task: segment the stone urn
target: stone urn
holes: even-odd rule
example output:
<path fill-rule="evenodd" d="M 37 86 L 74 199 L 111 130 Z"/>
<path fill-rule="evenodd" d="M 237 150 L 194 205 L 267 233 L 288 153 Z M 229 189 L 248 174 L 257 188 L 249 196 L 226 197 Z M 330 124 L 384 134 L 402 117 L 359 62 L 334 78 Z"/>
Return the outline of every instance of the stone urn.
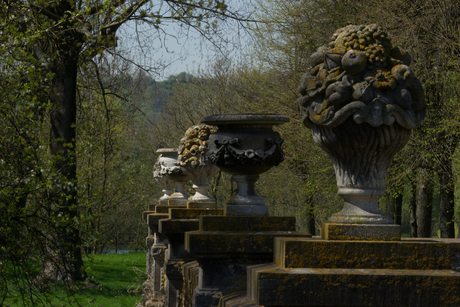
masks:
<path fill-rule="evenodd" d="M 394 223 L 390 216 L 381 212 L 378 207 L 378 200 L 384 194 L 388 169 L 395 154 L 405 146 L 410 137 L 411 130 L 419 126 L 426 113 L 426 105 L 423 87 L 410 68 L 411 56 L 401 47 L 393 47 L 387 33 L 380 26 L 372 25 L 350 25 L 340 29 L 332 36 L 328 45 L 319 48 L 310 58 L 310 66 L 302 78 L 298 89 L 301 95 L 297 102 L 304 124 L 312 130 L 314 141 L 330 156 L 335 169 L 339 194 L 344 200 L 344 209 L 329 218 L 328 223 L 361 224 L 377 225 Z"/>
<path fill-rule="evenodd" d="M 189 127 L 180 142 L 179 151 L 179 165 L 189 174 L 194 186 L 192 186 L 196 193 L 188 199 L 188 207 L 216 207 L 216 202 L 214 198 L 208 194 L 210 179 L 220 171 L 218 167 L 211 163 L 210 159 L 206 154 L 208 150 L 207 142 L 210 134 L 216 131 L 216 128 L 202 124 Z"/>
<path fill-rule="evenodd" d="M 159 175 L 166 178 L 168 183 L 173 183 L 173 188 L 175 185 L 175 192 L 169 195 L 172 189 L 170 184 L 168 187 L 169 189 L 165 194 L 164 199 L 162 204 L 177 205 L 185 205 L 189 196 L 185 191 L 185 185 L 190 179 L 188 174 L 180 167 L 178 159 L 178 148 L 163 148 L 156 151 L 162 155 L 159 158 L 157 167 Z"/>
<path fill-rule="evenodd" d="M 226 215 L 268 215 L 268 209 L 263 198 L 255 192 L 255 184 L 261 174 L 280 163 L 284 160 L 284 153 L 281 147 L 283 140 L 278 132 L 273 131 L 271 127 L 290 121 L 286 116 L 267 114 L 221 114 L 203 118 L 202 123 L 218 126 L 218 130 L 209 136 L 208 145 L 209 149 L 208 154 L 210 161 L 223 171 L 232 175 L 232 180 L 237 183 L 237 192 L 228 199 L 227 198 L 225 211 Z"/>
<path fill-rule="evenodd" d="M 166 176 L 168 172 L 167 170 L 168 168 L 166 165 L 170 164 L 177 160 L 177 156 L 178 156 L 176 148 L 162 148 L 155 151 L 160 154 L 154 166 L 153 176 L 155 180 L 161 184 L 163 188 L 162 192 L 165 194 L 159 198 L 159 205 L 168 205 L 169 198 L 174 191 L 174 183 Z"/>

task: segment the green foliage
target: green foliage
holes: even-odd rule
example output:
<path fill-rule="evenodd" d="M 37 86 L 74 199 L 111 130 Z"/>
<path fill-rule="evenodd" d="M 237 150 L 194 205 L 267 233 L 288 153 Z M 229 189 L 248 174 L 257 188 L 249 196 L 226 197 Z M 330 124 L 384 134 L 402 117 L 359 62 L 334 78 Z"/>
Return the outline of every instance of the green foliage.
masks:
<path fill-rule="evenodd" d="M 54 282 L 50 286 L 53 290 L 53 297 L 46 297 L 41 293 L 37 293 L 33 298 L 35 302 L 43 301 L 46 305 L 71 306 L 76 303 L 82 306 L 90 305 L 99 307 L 112 306 L 126 307 L 127 306 L 134 306 L 141 301 L 142 284 L 145 280 L 145 253 L 128 253 L 124 254 L 116 254 L 94 255 L 89 258 L 84 259 L 86 271 L 92 282 L 79 282 L 68 288 L 62 283 Z M 9 307 L 17 307 L 26 305 L 19 292 L 17 296 L 7 299 L 2 306 Z M 8 278 L 14 277 L 15 272 L 12 270 L 7 273 Z M 14 287 L 9 280 L 8 284 Z M 67 295 L 70 291 L 71 296 Z"/>
<path fill-rule="evenodd" d="M 153 151 L 149 144 L 150 138 L 142 121 L 135 117 L 138 106 L 129 102 L 129 90 L 145 91 L 124 78 L 133 71 L 118 71 L 108 63 L 114 59 L 130 60 L 117 50 L 117 30 L 130 19 L 151 26 L 159 31 L 151 38 L 160 38 L 162 23 L 167 20 L 183 23 L 185 29 L 195 28 L 199 33 L 209 37 L 218 30 L 216 20 L 228 18 L 240 19 L 241 15 L 228 11 L 223 1 L 117 1 L 89 0 L 81 1 L 65 0 L 3 1 L 0 5 L 0 72 L 1 76 L 0 103 L 0 217 L 0 269 L 3 273 L 8 268 L 14 268 L 15 275 L 9 281 L 4 275 L 0 276 L 0 306 L 6 299 L 17 298 L 25 306 L 51 306 L 45 294 L 37 300 L 37 293 L 53 290 L 48 280 L 63 280 L 68 287 L 68 282 L 85 278 L 80 247 L 84 246 L 91 250 L 100 249 L 114 238 L 122 239 L 125 234 L 128 239 L 146 237 L 139 221 L 141 212 L 150 201 L 150 197 L 155 191 L 144 178 L 151 177 Z M 123 223 L 132 223 L 129 228 Z"/>

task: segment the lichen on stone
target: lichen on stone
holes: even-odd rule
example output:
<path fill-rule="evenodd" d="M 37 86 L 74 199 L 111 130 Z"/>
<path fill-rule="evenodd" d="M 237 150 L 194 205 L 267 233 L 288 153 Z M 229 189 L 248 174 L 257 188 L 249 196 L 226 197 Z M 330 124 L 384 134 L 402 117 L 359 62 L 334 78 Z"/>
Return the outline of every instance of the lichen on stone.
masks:
<path fill-rule="evenodd" d="M 198 125 L 195 125 L 187 129 L 185 133 L 183 138 L 180 140 L 180 144 L 178 149 L 179 157 L 179 163 L 181 166 L 190 165 L 195 167 L 201 164 L 205 163 L 206 157 L 206 153 L 208 150 L 207 142 L 211 133 L 215 133 L 217 130 L 217 128 L 213 126 L 202 124 Z"/>
<path fill-rule="evenodd" d="M 332 128 L 339 125 L 352 115 L 357 123 L 367 123 L 375 127 L 385 124 L 390 125 L 395 122 L 408 129 L 413 129 L 419 126 L 426 113 L 426 105 L 423 87 L 410 67 L 412 57 L 402 47 L 393 47 L 387 33 L 380 27 L 375 24 L 369 25 L 349 25 L 336 31 L 330 40 L 328 45 L 320 47 L 310 57 L 310 66 L 301 79 L 298 91 L 302 96 L 296 101 L 304 123 L 308 128 L 313 124 Z"/>

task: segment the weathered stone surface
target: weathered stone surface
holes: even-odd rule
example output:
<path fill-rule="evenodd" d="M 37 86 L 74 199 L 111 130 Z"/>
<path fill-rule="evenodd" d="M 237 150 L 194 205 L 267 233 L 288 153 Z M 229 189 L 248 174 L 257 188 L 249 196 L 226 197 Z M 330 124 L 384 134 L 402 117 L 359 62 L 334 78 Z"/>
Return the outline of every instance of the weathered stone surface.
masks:
<path fill-rule="evenodd" d="M 290 120 L 286 117 L 272 114 L 223 114 L 209 116 L 202 119 L 203 123 L 218 126 L 218 131 L 210 135 L 207 143 L 209 147 L 208 156 L 211 162 L 222 170 L 233 175 L 232 179 L 237 183 L 237 191 L 226 200 L 226 215 L 268 215 L 268 209 L 263 198 L 255 192 L 255 183 L 259 177 L 258 175 L 281 163 L 284 159 L 284 152 L 282 148 L 283 140 L 278 132 L 272 130 L 272 126 L 282 124 Z"/>
<path fill-rule="evenodd" d="M 196 230 L 199 228 L 199 220 L 197 219 L 165 219 L 159 221 L 159 232 L 169 237 L 173 234 L 183 234 L 186 232 Z"/>
<path fill-rule="evenodd" d="M 145 221 L 147 221 L 147 217 L 149 214 L 153 214 L 155 213 L 155 209 L 153 207 L 153 210 L 143 211 L 142 215 L 142 219 Z"/>
<path fill-rule="evenodd" d="M 397 241 L 401 239 L 401 228 L 399 225 L 389 224 L 356 224 L 334 223 L 323 223 L 321 231 L 321 237 L 326 240 L 360 240 L 393 241 Z"/>
<path fill-rule="evenodd" d="M 246 291 L 242 291 L 244 292 L 238 292 L 227 295 L 221 298 L 219 302 L 219 307 L 257 307 L 260 305 L 256 304 L 253 300 L 246 296 Z"/>
<path fill-rule="evenodd" d="M 248 268 L 250 278 L 248 296 L 258 304 L 267 307 L 290 306 L 372 306 L 387 307 L 402 306 L 409 307 L 460 306 L 460 273 L 449 270 L 398 270 L 352 269 L 321 269 L 313 268 L 288 270 L 280 268 L 273 264 Z"/>
<path fill-rule="evenodd" d="M 184 307 L 192 307 L 192 301 L 193 293 L 194 289 L 198 286 L 198 277 L 199 265 L 197 261 L 193 261 L 183 265 L 183 276 L 184 276 L 183 295 Z"/>
<path fill-rule="evenodd" d="M 277 231 L 295 231 L 295 217 L 286 217 L 264 216 L 200 216 L 200 230 L 203 231 Z"/>
<path fill-rule="evenodd" d="M 183 205 L 157 205 L 155 209 L 155 213 L 159 214 L 162 213 L 169 213 L 169 209 L 174 208 L 186 208 L 187 205 L 185 204 L 181 204 Z"/>
<path fill-rule="evenodd" d="M 393 242 L 371 241 L 337 241 L 303 238 L 275 238 L 274 253 L 274 263 L 281 268 L 313 268 L 380 269 L 441 270 L 451 270 L 451 258 L 454 253 L 453 245 L 442 241 L 426 239 L 422 240 L 412 240 L 408 239 Z"/>
<path fill-rule="evenodd" d="M 187 208 L 192 209 L 204 208 L 215 209 L 217 208 L 216 203 L 217 202 L 202 202 L 190 201 L 190 199 L 187 203 Z"/>
<path fill-rule="evenodd" d="M 195 219 L 202 215 L 214 215 L 218 216 L 223 214 L 224 213 L 222 209 L 218 209 L 198 208 L 191 209 L 189 208 L 172 208 L 170 209 L 169 210 L 169 218 L 172 219 Z"/>
<path fill-rule="evenodd" d="M 158 231 L 159 220 L 164 219 L 166 219 L 170 216 L 167 214 L 150 214 L 148 215 L 147 216 L 147 223 L 149 227 L 149 235 L 153 235 L 152 236 Z"/>
<path fill-rule="evenodd" d="M 295 218 L 259 216 L 200 216 L 200 230 L 185 233 L 185 249 L 195 255 L 199 265 L 199 278 L 198 285 L 193 294 L 193 307 L 217 307 L 220 297 L 236 291 L 245 291 L 247 284 L 247 265 L 273 262 L 273 250 L 274 236 L 310 236 L 295 232 Z M 281 228 L 285 231 L 275 231 Z"/>
<path fill-rule="evenodd" d="M 197 256 L 212 254 L 218 255 L 255 254 L 265 253 L 266 254 L 272 254 L 273 250 L 274 238 L 281 236 L 303 237 L 311 235 L 308 235 L 296 232 L 281 231 L 240 232 L 222 231 L 193 231 L 185 233 L 185 247 L 189 252 L 193 253 Z"/>
<path fill-rule="evenodd" d="M 161 153 L 157 161 L 154 166 L 154 170 L 153 175 L 156 181 L 157 181 L 162 185 L 163 189 L 162 192 L 165 194 L 157 200 L 162 205 L 167 205 L 170 197 L 174 190 L 174 183 L 166 176 L 174 172 L 178 171 L 174 164 L 177 159 L 178 154 L 177 152 L 177 148 L 162 148 L 157 150 L 157 153 Z"/>

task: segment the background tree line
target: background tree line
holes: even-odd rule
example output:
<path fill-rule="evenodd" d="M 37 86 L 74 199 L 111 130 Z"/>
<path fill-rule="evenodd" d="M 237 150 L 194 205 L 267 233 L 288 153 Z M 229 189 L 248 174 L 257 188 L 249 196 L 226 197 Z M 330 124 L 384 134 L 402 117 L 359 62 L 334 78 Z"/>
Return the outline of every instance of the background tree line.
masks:
<path fill-rule="evenodd" d="M 404 232 L 414 237 L 454 237 L 459 217 L 455 194 L 458 162 L 459 1 L 345 0 L 261 0 L 253 2 L 256 22 L 247 25 L 252 40 L 244 57 L 232 60 L 224 55 L 208 66 L 191 74 L 181 73 L 158 83 L 150 74 L 153 68 L 137 63 L 116 46 L 122 43 L 116 32 L 129 19 L 151 26 L 151 31 L 161 32 L 162 19 L 191 25 L 209 37 L 222 31 L 214 22 L 242 16 L 227 10 L 226 3 L 218 1 L 166 1 L 162 12 L 151 1 L 77 1 L 57 0 L 51 2 L 35 1 L 27 2 L 7 1 L 1 4 L 0 47 L 0 104 L 0 302 L 17 297 L 27 304 L 38 304 L 45 298 L 37 293 L 51 288 L 52 283 L 38 282 L 37 277 L 65 280 L 85 279 L 81 258 L 82 253 L 104 252 L 116 243 L 142 248 L 147 229 L 140 219 L 142 211 L 160 195 L 161 188 L 151 179 L 156 148 L 177 146 L 185 130 L 205 116 L 220 113 L 255 112 L 281 113 L 290 117 L 292 121 L 276 128 L 285 140 L 286 161 L 260 177 L 257 189 L 270 205 L 271 215 L 296 215 L 299 230 L 319 234 L 320 225 L 332 213 L 340 209 L 342 201 L 338 196 L 333 167 L 327 156 L 314 143 L 309 130 L 302 126 L 295 103 L 300 78 L 309 65 L 309 55 L 326 43 L 335 30 L 349 23 L 362 24 L 378 23 L 388 30 L 394 44 L 406 48 L 412 56 L 412 67 L 425 86 L 429 110 L 422 127 L 414 131 L 410 143 L 396 158 L 390 171 L 387 193 L 381 208 L 393 215 L 396 223 L 402 223 Z M 227 175 L 220 173 L 213 180 L 211 191 L 221 207 L 236 186 Z"/>
<path fill-rule="evenodd" d="M 176 90 L 165 108 L 157 129 L 158 137 L 171 147 L 187 126 L 196 123 L 203 117 L 212 113 L 239 112 L 273 112 L 289 115 L 291 122 L 277 128 L 285 139 L 286 161 L 263 176 L 258 185 L 259 192 L 272 204 L 271 209 L 274 214 L 297 215 L 299 223 L 299 229 L 318 234 L 321 223 L 333 212 L 338 211 L 341 201 L 336 195 L 335 177 L 331 162 L 315 145 L 308 130 L 301 125 L 294 102 L 298 96 L 297 87 L 301 76 L 309 66 L 309 55 L 325 43 L 337 28 L 350 24 L 365 24 L 376 23 L 382 25 L 391 35 L 394 46 L 398 45 L 408 50 L 412 57 L 412 67 L 423 83 L 429 108 L 426 118 L 421 127 L 414 131 L 410 142 L 396 158 L 390 171 L 386 196 L 381 201 L 382 210 L 390 213 L 398 224 L 402 224 L 404 233 L 413 237 L 425 237 L 436 236 L 454 239 L 459 216 L 455 195 L 458 139 L 459 99 L 458 95 L 459 57 L 459 1 L 320 1 L 276 1 L 257 1 L 256 18 L 259 22 L 252 27 L 252 47 L 245 58 L 232 62 L 221 60 L 204 73 L 197 75 L 194 81 L 181 89 Z"/>

